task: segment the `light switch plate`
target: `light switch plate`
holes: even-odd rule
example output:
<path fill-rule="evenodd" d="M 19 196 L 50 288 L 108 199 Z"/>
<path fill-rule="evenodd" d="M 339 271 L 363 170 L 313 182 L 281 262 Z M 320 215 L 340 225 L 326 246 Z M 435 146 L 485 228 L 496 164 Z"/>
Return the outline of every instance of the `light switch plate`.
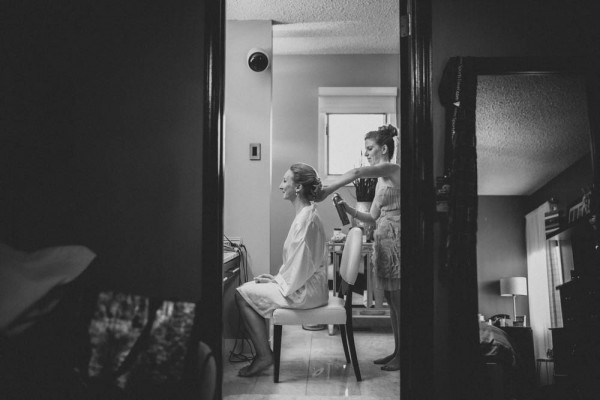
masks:
<path fill-rule="evenodd" d="M 261 158 L 261 144 L 259 143 L 250 143 L 249 150 L 249 159 L 252 160 L 260 160 Z"/>

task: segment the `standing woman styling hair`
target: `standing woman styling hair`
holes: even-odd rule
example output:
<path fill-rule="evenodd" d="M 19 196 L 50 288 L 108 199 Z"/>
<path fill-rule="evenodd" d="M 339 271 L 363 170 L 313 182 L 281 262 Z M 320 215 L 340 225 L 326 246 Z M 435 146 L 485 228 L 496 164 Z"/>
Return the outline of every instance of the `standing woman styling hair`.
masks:
<path fill-rule="evenodd" d="M 390 308 L 390 314 L 395 344 L 394 353 L 373 361 L 377 364 L 383 364 L 382 369 L 388 371 L 400 370 L 400 213 L 400 165 L 390 162 L 394 153 L 394 139 L 399 133 L 393 125 L 381 126 L 378 130 L 368 132 L 365 136 L 365 155 L 370 165 L 365 167 L 355 168 L 346 172 L 330 185 L 324 187 L 317 197 L 317 201 L 321 201 L 343 186 L 350 183 L 359 178 L 378 178 L 375 193 L 370 212 L 361 212 L 342 201 L 345 211 L 353 217 L 362 221 L 376 224 L 374 235 L 373 252 L 372 262 L 376 278 L 376 288 L 383 289 L 387 301 Z"/>
<path fill-rule="evenodd" d="M 255 376 L 273 363 L 273 356 L 268 341 L 268 334 L 264 318 L 270 318 L 276 308 L 288 308 L 309 309 L 327 304 L 329 295 L 326 262 L 326 241 L 324 229 L 315 206 L 312 202 L 321 189 L 321 183 L 315 170 L 307 164 L 298 163 L 292 165 L 285 174 L 279 187 L 285 200 L 289 200 L 294 207 L 295 216 L 283 246 L 283 262 L 277 275 L 263 274 L 237 288 L 236 299 L 244 324 L 256 350 L 256 356 L 250 365 L 242 368 L 238 374 L 243 377 Z"/>

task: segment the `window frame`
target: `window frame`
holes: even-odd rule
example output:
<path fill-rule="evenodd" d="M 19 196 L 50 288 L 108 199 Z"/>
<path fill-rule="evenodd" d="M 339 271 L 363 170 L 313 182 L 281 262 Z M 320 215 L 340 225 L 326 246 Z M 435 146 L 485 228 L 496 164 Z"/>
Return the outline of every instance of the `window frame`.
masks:
<path fill-rule="evenodd" d="M 318 100 L 319 115 L 318 164 L 318 170 L 324 184 L 330 184 L 339 174 L 328 174 L 329 155 L 328 114 L 380 114 L 385 115 L 386 124 L 397 125 L 397 87 L 319 87 Z"/>

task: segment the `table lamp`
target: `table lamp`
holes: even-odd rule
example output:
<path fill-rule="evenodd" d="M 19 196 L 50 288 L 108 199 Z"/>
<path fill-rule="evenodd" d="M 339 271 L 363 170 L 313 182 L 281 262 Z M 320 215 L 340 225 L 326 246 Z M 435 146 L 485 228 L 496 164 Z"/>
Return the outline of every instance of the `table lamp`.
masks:
<path fill-rule="evenodd" d="M 501 278 L 500 283 L 500 296 L 513 296 L 513 317 L 516 321 L 516 296 L 520 295 L 525 296 L 527 295 L 527 279 L 524 277 L 510 277 L 506 278 Z"/>

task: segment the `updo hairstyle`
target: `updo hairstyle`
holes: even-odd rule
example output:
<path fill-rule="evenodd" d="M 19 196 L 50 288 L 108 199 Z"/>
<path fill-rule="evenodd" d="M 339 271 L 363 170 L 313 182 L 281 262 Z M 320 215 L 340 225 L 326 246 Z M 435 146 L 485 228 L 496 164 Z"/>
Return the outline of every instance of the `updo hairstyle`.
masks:
<path fill-rule="evenodd" d="M 380 146 L 387 145 L 388 151 L 389 159 L 392 159 L 394 152 L 395 148 L 394 137 L 398 136 L 398 132 L 397 128 L 390 124 L 379 127 L 377 131 L 370 131 L 365 135 L 365 139 L 372 139 Z"/>
<path fill-rule="evenodd" d="M 301 185 L 301 189 L 300 191 L 305 198 L 310 201 L 314 201 L 317 195 L 322 188 L 321 180 L 312 166 L 302 163 L 296 163 L 290 166 L 290 170 L 293 174 L 293 179 L 295 184 Z"/>

